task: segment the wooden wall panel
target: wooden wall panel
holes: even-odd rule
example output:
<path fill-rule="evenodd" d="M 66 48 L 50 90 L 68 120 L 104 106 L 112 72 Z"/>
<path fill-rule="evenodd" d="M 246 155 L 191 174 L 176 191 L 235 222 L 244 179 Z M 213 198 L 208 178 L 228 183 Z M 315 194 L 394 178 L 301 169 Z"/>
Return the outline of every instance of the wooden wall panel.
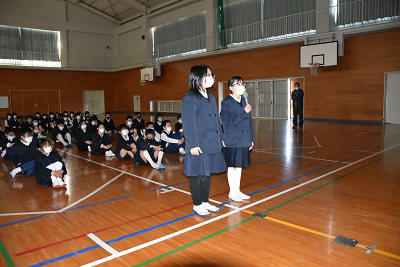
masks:
<path fill-rule="evenodd" d="M 18 114 L 19 115 L 24 114 L 24 110 L 23 108 L 24 106 L 20 103 L 23 103 L 23 92 L 21 91 L 12 91 L 11 94 L 11 102 L 12 110 L 13 112 Z M 6 117 L 6 113 L 11 112 L 11 107 L 9 107 L 8 111 L 4 111 L 4 117 Z M 3 109 L 1 110 L 5 110 L 7 109 Z"/>
<path fill-rule="evenodd" d="M 47 93 L 48 101 L 48 105 L 49 109 L 48 113 L 51 112 L 63 112 L 61 111 L 60 111 L 60 107 L 59 92 L 57 91 L 48 91 Z"/>

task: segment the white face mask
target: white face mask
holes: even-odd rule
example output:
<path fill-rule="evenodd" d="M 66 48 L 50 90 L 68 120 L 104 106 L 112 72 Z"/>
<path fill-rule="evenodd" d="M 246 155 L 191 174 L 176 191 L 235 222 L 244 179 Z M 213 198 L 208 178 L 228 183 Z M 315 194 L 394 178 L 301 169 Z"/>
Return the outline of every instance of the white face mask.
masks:
<path fill-rule="evenodd" d="M 82 117 L 78 115 L 77 117 L 76 115 L 76 119 L 80 120 L 81 118 Z"/>
<path fill-rule="evenodd" d="M 50 118 L 54 118 L 54 115 L 50 115 Z"/>
<path fill-rule="evenodd" d="M 65 127 L 58 127 L 61 132 L 64 128 Z"/>
<path fill-rule="evenodd" d="M 14 119 L 18 119 L 17 118 L 16 114 L 15 116 L 13 116 Z"/>
<path fill-rule="evenodd" d="M 69 119 L 65 117 L 63 118 L 65 122 L 66 121 Z"/>
<path fill-rule="evenodd" d="M 132 124 L 131 120 L 130 122 L 129 120 L 127 123 L 127 126 L 131 126 Z"/>
<path fill-rule="evenodd" d="M 158 120 L 160 122 L 162 122 L 162 117 L 159 117 Z"/>
<path fill-rule="evenodd" d="M 34 130 L 34 133 L 38 133 L 39 131 L 38 130 Z"/>
<path fill-rule="evenodd" d="M 296 87 L 295 86 L 295 90 L 298 90 L 300 88 Z"/>
<path fill-rule="evenodd" d="M 43 119 L 46 119 L 46 116 L 43 116 Z"/>
<path fill-rule="evenodd" d="M 124 135 L 128 135 L 129 131 L 127 129 L 123 129 L 125 130 L 122 130 L 122 134 Z"/>
<path fill-rule="evenodd" d="M 36 118 L 37 116 L 39 119 L 40 115 L 41 114 L 36 114 Z"/>
<path fill-rule="evenodd" d="M 7 116 L 8 120 L 12 119 L 11 118 L 11 116 Z"/>
<path fill-rule="evenodd" d="M 182 123 L 182 119 L 179 119 L 178 122 L 181 123 Z"/>
<path fill-rule="evenodd" d="M 100 128 L 99 131 L 100 133 L 104 133 L 105 132 L 105 128 Z"/>
<path fill-rule="evenodd" d="M 44 148 L 44 153 L 46 154 L 50 154 L 52 150 L 52 147 L 50 146 Z"/>
<path fill-rule="evenodd" d="M 167 127 L 167 132 L 171 132 L 172 131 L 172 127 Z"/>
<path fill-rule="evenodd" d="M 243 94 L 246 90 L 244 86 L 242 85 L 238 86 L 233 87 L 237 90 L 236 91 L 235 93 L 240 96 L 243 95 Z"/>
<path fill-rule="evenodd" d="M 11 141 L 16 137 L 14 136 L 9 136 L 6 138 L 10 141 Z"/>
<path fill-rule="evenodd" d="M 212 87 L 214 83 L 214 77 L 206 76 L 206 78 L 205 87 L 208 88 Z"/>
<path fill-rule="evenodd" d="M 91 122 L 92 125 L 96 125 L 96 122 L 94 121 Z"/>
<path fill-rule="evenodd" d="M 32 136 L 30 137 L 26 137 L 25 139 L 25 143 L 28 143 L 28 145 L 32 142 L 33 138 Z"/>
<path fill-rule="evenodd" d="M 33 125 L 36 126 L 38 125 L 38 122 L 33 122 Z"/>
<path fill-rule="evenodd" d="M 81 129 L 83 129 L 83 130 L 87 128 L 87 125 L 83 125 L 82 124 Z"/>
<path fill-rule="evenodd" d="M 154 130 L 154 127 L 153 126 L 149 126 L 148 129 L 150 129 Z"/>

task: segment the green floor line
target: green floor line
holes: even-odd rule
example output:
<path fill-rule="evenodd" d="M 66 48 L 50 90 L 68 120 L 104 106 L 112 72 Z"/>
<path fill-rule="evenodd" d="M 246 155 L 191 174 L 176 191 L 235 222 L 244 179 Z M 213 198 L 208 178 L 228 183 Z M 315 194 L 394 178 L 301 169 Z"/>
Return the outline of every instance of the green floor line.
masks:
<path fill-rule="evenodd" d="M 133 267 L 142 266 L 158 260 L 179 251 L 196 244 L 215 236 L 219 234 L 227 231 L 235 227 L 245 223 L 254 219 L 256 217 L 251 217 L 233 225 L 218 231 L 214 233 L 197 240 L 175 249 L 170 251 L 148 260 L 141 263 L 133 266 Z M 283 206 L 311 193 L 341 179 L 371 165 L 393 154 L 399 152 L 397 151 L 390 154 L 380 158 L 355 170 L 350 172 L 322 185 L 315 188 L 311 190 L 292 199 L 282 203 L 274 207 L 262 212 L 264 214 Z"/>
<path fill-rule="evenodd" d="M 11 258 L 2 241 L 0 239 L 0 251 L 8 267 L 15 267 L 15 265 Z"/>

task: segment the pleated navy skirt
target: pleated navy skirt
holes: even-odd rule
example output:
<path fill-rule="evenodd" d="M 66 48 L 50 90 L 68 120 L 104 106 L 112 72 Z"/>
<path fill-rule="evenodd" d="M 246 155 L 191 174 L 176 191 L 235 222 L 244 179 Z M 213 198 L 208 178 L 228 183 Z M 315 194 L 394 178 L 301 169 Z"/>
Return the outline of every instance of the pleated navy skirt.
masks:
<path fill-rule="evenodd" d="M 223 150 L 223 155 L 227 166 L 230 167 L 246 167 L 250 165 L 251 164 L 249 147 L 224 147 Z"/>
<path fill-rule="evenodd" d="M 184 164 L 181 172 L 188 176 L 209 176 L 213 173 L 218 173 L 225 172 L 227 169 L 224 159 L 221 152 L 213 154 L 201 154 L 197 156 L 195 155 L 191 155 L 190 152 L 185 154 L 185 159 Z"/>

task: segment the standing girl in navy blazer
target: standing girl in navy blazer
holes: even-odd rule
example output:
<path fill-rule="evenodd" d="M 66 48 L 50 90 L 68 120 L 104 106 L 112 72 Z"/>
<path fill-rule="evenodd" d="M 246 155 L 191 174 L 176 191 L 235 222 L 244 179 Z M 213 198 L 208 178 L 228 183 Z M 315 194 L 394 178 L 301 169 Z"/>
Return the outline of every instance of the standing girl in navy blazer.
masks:
<path fill-rule="evenodd" d="M 244 99 L 241 97 L 245 91 L 245 85 L 243 79 L 237 75 L 229 79 L 228 84 L 231 95 L 225 98 L 221 104 L 221 112 L 220 114 L 224 130 L 223 138 L 224 144 L 223 153 L 228 169 L 227 173 L 229 186 L 230 187 L 229 198 L 235 201 L 241 201 L 244 199 L 250 199 L 250 196 L 243 194 L 240 190 L 240 184 L 242 168 L 250 165 L 250 152 L 254 145 L 255 140 L 254 136 L 251 111 L 251 105 L 245 103 Z"/>
<path fill-rule="evenodd" d="M 182 172 L 190 177 L 190 189 L 194 205 L 193 209 L 199 216 L 211 216 L 210 212 L 219 212 L 220 209 L 209 204 L 209 194 L 211 182 L 211 173 L 218 173 L 226 171 L 226 165 L 221 152 L 222 146 L 222 140 L 221 136 L 222 132 L 218 110 L 215 98 L 212 94 L 208 93 L 208 89 L 214 84 L 214 75 L 211 69 L 205 65 L 197 65 L 192 67 L 189 73 L 189 91 L 182 100 L 182 118 L 186 141 L 185 144 L 186 150 L 186 154 Z"/>

